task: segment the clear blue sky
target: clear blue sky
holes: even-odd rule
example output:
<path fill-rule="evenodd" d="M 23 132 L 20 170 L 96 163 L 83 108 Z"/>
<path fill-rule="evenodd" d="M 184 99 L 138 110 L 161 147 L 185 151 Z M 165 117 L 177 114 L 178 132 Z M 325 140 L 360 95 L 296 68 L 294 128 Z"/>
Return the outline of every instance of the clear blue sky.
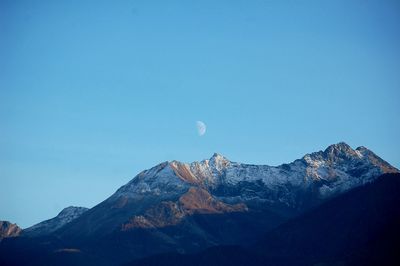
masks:
<path fill-rule="evenodd" d="M 353 147 L 367 146 L 396 167 L 400 167 L 400 103 L 400 3 L 396 1 L 154 1 L 2 1 L 0 7 L 0 218 L 6 219 L 25 227 L 54 216 L 64 207 L 71 205 L 91 207 L 103 200 L 141 171 L 163 161 L 175 159 L 188 162 L 211 157 L 215 151 L 234 161 L 274 165 L 290 161 L 339 141 L 345 141 Z M 209 128 L 203 137 L 198 136 L 195 127 L 196 120 L 203 120 Z"/>

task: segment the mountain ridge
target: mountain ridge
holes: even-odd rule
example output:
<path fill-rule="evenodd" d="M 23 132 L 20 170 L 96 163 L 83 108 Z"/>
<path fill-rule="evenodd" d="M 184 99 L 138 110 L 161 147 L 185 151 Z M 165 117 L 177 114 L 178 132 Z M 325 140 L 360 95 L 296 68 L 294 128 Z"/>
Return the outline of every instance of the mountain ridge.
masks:
<path fill-rule="evenodd" d="M 49 234 L 55 231 L 70 222 L 82 215 L 89 208 L 81 207 L 70 206 L 63 209 L 56 217 L 46 220 L 27 228 L 21 231 L 23 236 L 31 236 L 29 237 L 44 235 Z"/>
<path fill-rule="evenodd" d="M 372 182 L 385 173 L 399 173 L 397 169 L 363 146 L 354 149 L 342 142 L 328 146 L 325 150 L 307 154 L 293 162 L 276 166 L 247 164 L 231 161 L 221 154 L 215 153 L 210 158 L 186 164 L 175 160 L 163 162 L 138 174 L 109 197 L 92 208 L 81 212 L 65 223 L 58 222 L 51 225 L 58 217 L 39 223 L 36 228 L 46 228 L 39 234 L 28 234 L 29 229 L 19 238 L 6 240 L 3 246 L 7 247 L 7 243 L 27 243 L 28 247 L 34 249 L 34 254 L 40 253 L 53 254 L 54 250 L 79 250 L 83 254 L 106 259 L 111 265 L 113 260 L 124 262 L 134 259 L 166 252 L 193 253 L 212 246 L 225 245 L 250 245 L 256 241 L 260 235 L 301 214 L 345 192 Z M 42 252 L 36 250 L 42 238 L 46 239 Z"/>
<path fill-rule="evenodd" d="M 148 266 L 167 265 L 195 265 L 199 266 L 208 265 L 241 265 L 272 265 L 276 266 L 299 265 L 398 265 L 400 258 L 396 245 L 400 232 L 398 225 L 400 221 L 400 213 L 396 208 L 400 202 L 400 173 L 390 173 L 381 176 L 371 183 L 352 189 L 301 215 L 285 222 L 264 235 L 253 245 L 249 247 L 233 246 L 222 246 L 212 247 L 198 253 L 192 254 L 166 253 L 132 261 L 123 265 Z"/>
<path fill-rule="evenodd" d="M 207 191 L 215 200 L 227 205 L 244 204 L 246 209 L 258 209 L 261 204 L 263 208 L 278 209 L 286 208 L 284 212 L 296 213 L 319 203 L 325 199 L 354 187 L 370 182 L 378 175 L 389 172 L 398 172 L 398 170 L 380 158 L 367 148 L 360 146 L 354 150 L 347 144 L 342 142 L 328 146 L 324 151 L 313 152 L 288 164 L 283 164 L 276 166 L 244 164 L 231 161 L 219 153 L 214 153 L 209 159 L 187 163 L 183 163 L 175 160 L 163 162 L 149 169 L 142 171 L 107 199 L 84 214 L 83 218 L 93 213 L 107 223 L 98 221 L 99 229 L 92 228 L 85 230 L 91 234 L 99 230 L 103 232 L 110 232 L 131 221 L 143 216 L 147 210 L 157 208 L 156 204 L 162 204 L 163 211 L 168 206 L 170 211 L 179 205 L 179 198 L 191 189 L 196 188 Z M 182 211 L 177 211 L 176 215 L 185 216 Z M 110 217 L 104 216 L 101 212 L 110 213 Z M 128 212 L 119 212 L 127 208 Z"/>
<path fill-rule="evenodd" d="M 221 155 L 216 153 L 209 159 L 187 163 L 183 163 L 175 160 L 163 162 L 147 170 L 143 171 L 125 185 L 120 188 L 113 196 L 132 196 L 136 193 L 141 194 L 152 192 L 159 196 L 161 192 L 159 186 L 166 184 L 163 191 L 170 191 L 170 186 L 177 188 L 177 189 L 188 188 L 187 184 L 200 186 L 209 189 L 213 189 L 222 183 L 230 185 L 234 185 L 242 181 L 252 181 L 262 180 L 264 184 L 279 184 L 290 181 L 292 184 L 298 185 L 303 182 L 302 177 L 317 180 L 333 181 L 331 177 L 338 177 L 347 178 L 351 175 L 371 178 L 383 173 L 398 172 L 398 170 L 366 148 L 361 146 L 354 150 L 344 142 L 331 145 L 324 150 L 305 155 L 301 158 L 287 164 L 283 164 L 276 166 L 246 164 L 234 162 Z M 354 165 L 346 166 L 354 169 L 340 169 L 333 171 L 334 168 L 346 160 Z M 329 188 L 326 187 L 321 189 L 322 193 L 329 193 Z M 293 172 L 292 176 L 286 174 L 284 170 Z M 343 191 L 349 187 L 343 186 Z M 360 166 L 365 166 L 361 170 Z M 353 171 L 355 168 L 358 172 Z M 338 182 L 335 186 L 340 185 Z"/>

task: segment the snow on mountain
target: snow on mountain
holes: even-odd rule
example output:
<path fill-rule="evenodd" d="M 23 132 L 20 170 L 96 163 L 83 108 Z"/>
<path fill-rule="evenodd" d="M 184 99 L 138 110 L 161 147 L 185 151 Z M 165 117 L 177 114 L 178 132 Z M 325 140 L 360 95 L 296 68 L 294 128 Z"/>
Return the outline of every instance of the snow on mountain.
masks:
<path fill-rule="evenodd" d="M 54 218 L 24 230 L 23 234 L 38 234 L 57 231 L 59 235 L 78 239 L 84 235 L 88 237 L 93 235 L 104 236 L 123 229 L 140 227 L 145 228 L 174 225 L 193 215 L 207 212 L 217 214 L 263 212 L 276 214 L 280 217 L 291 217 L 321 203 L 326 199 L 350 189 L 372 181 L 381 174 L 398 171 L 366 148 L 360 147 L 354 150 L 344 142 L 329 146 L 326 150 L 308 154 L 292 163 L 275 166 L 246 164 L 234 162 L 219 154 L 215 154 L 209 159 L 188 163 L 184 163 L 177 161 L 163 162 L 150 169 L 141 172 L 125 185 L 121 187 L 109 198 L 92 208 L 73 223 L 68 223 L 74 218 L 64 218 L 64 211 Z M 190 209 L 185 203 L 190 202 Z"/>
<path fill-rule="evenodd" d="M 22 233 L 25 236 L 36 236 L 48 234 L 53 232 L 79 217 L 89 209 L 84 207 L 79 207 L 69 206 L 71 207 L 64 208 L 57 216 L 53 218 L 39 223 L 28 228 L 23 230 Z"/>
<path fill-rule="evenodd" d="M 22 235 L 33 236 L 49 234 L 68 243 L 74 243 L 78 248 L 81 242 L 97 254 L 111 252 L 113 259 L 118 257 L 122 261 L 128 257 L 140 257 L 173 251 L 194 252 L 210 246 L 222 244 L 236 245 L 257 240 L 257 236 L 298 215 L 322 203 L 327 199 L 350 189 L 375 180 L 383 173 L 400 172 L 365 147 L 354 149 L 343 142 L 329 146 L 326 150 L 307 154 L 294 162 L 277 166 L 245 164 L 231 161 L 220 154 L 214 154 L 210 159 L 189 163 L 176 161 L 164 162 L 140 173 L 125 185 L 119 188 L 112 196 L 90 209 L 71 207 L 65 209 L 55 218 L 45 221 L 23 231 Z"/>
<path fill-rule="evenodd" d="M 296 193 L 309 192 L 322 199 L 374 180 L 374 178 L 384 173 L 398 172 L 398 170 L 380 158 L 371 151 L 364 147 L 359 147 L 354 150 L 346 143 L 343 142 L 329 146 L 325 151 L 313 152 L 291 163 L 278 166 L 244 164 L 231 161 L 216 152 L 210 159 L 191 163 L 184 163 L 176 161 L 165 162 L 140 173 L 126 185 L 120 188 L 111 198 L 127 197 L 132 198 L 148 195 L 156 195 L 162 197 L 166 197 L 183 194 L 192 186 L 204 188 L 228 202 L 234 202 L 256 200 L 267 202 L 277 201 L 289 205 L 297 205 Z"/>
<path fill-rule="evenodd" d="M 156 195 L 162 197 L 166 197 L 170 194 L 183 193 L 189 186 L 189 184 L 180 178 L 174 169 L 173 164 L 174 163 L 164 162 L 148 170 L 146 170 L 140 173 L 133 179 L 127 184 L 123 186 L 112 196 L 113 198 L 126 197 L 134 198 L 146 194 L 151 194 Z"/>

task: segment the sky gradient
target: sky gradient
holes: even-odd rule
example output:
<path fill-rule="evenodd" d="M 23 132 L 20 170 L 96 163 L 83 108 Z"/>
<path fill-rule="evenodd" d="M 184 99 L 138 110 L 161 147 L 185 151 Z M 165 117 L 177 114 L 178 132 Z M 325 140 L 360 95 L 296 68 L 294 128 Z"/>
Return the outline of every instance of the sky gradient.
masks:
<path fill-rule="evenodd" d="M 354 148 L 361 145 L 368 147 L 396 167 L 400 168 L 400 103 L 400 5 L 398 1 L 110 1 L 3 1 L 0 7 L 0 220 L 8 220 L 25 227 L 52 217 L 69 205 L 91 207 L 103 200 L 141 171 L 167 160 L 193 161 L 208 158 L 217 151 L 233 161 L 274 165 L 292 161 L 309 152 L 321 150 L 330 144 L 345 141 Z M 195 129 L 197 119 L 207 123 L 206 135 L 200 137 Z"/>

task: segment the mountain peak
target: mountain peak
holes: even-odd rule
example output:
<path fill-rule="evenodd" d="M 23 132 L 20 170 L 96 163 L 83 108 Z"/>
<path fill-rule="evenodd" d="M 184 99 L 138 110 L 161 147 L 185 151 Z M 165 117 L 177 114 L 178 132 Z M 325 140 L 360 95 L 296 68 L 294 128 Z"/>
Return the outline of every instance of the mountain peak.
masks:
<path fill-rule="evenodd" d="M 347 143 L 343 142 L 338 142 L 340 143 L 333 144 L 327 147 L 325 151 L 325 152 L 335 150 L 340 151 L 344 151 L 348 152 L 349 151 L 353 151 L 353 150 Z"/>
<path fill-rule="evenodd" d="M 229 161 L 226 157 L 220 154 L 215 152 L 209 160 L 210 161 Z"/>
<path fill-rule="evenodd" d="M 209 160 L 209 164 L 212 168 L 213 167 L 219 171 L 221 170 L 230 164 L 230 161 L 225 157 L 217 153 L 214 153 L 212 157 Z"/>
<path fill-rule="evenodd" d="M 362 154 L 351 148 L 347 143 L 343 142 L 339 142 L 339 143 L 328 146 L 323 153 L 327 156 L 327 158 L 332 160 L 343 159 L 358 158 L 362 157 Z"/>
<path fill-rule="evenodd" d="M 305 180 L 323 180 L 330 181 L 321 190 L 325 196 L 369 181 L 380 174 L 388 172 L 397 172 L 399 171 L 365 148 L 353 149 L 344 141 L 328 146 L 324 151 L 320 151 L 305 155 L 301 160 L 275 167 L 266 165 L 251 165 L 231 161 L 219 153 L 214 153 L 210 159 L 188 163 L 183 163 L 178 161 L 164 162 L 148 170 L 143 171 L 116 192 L 111 198 L 115 200 L 130 198 L 141 198 L 145 195 L 161 197 L 176 197 L 179 193 L 183 193 L 192 185 L 214 189 L 218 189 L 225 185 L 234 186 L 246 182 L 254 182 L 266 186 L 285 185 L 283 184 L 298 185 L 304 184 Z M 235 196 L 247 198 L 245 197 L 255 197 L 241 192 Z"/>
<path fill-rule="evenodd" d="M 302 158 L 305 160 L 309 163 L 313 164 L 314 161 L 328 160 L 331 161 L 346 160 L 352 158 L 361 158 L 362 154 L 352 149 L 351 146 L 344 142 L 340 142 L 335 144 L 330 145 L 323 151 L 314 152 L 309 154 L 307 154 Z"/>

